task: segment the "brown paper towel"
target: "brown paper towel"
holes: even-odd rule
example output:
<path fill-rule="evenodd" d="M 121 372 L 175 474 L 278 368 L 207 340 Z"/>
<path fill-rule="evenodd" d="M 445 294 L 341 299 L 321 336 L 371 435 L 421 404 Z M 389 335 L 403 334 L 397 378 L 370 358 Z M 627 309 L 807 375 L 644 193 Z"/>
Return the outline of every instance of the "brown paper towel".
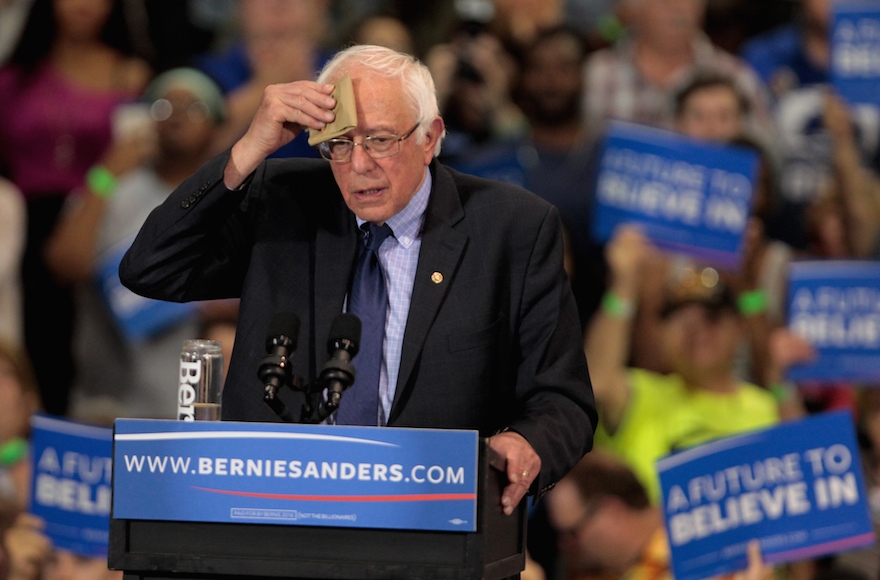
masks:
<path fill-rule="evenodd" d="M 357 126 L 357 115 L 351 77 L 347 75 L 336 83 L 332 96 L 336 101 L 336 105 L 333 111 L 336 116 L 334 121 L 328 124 L 321 130 L 310 129 L 310 133 L 308 141 L 309 145 L 314 146 L 333 138 L 343 135 Z"/>

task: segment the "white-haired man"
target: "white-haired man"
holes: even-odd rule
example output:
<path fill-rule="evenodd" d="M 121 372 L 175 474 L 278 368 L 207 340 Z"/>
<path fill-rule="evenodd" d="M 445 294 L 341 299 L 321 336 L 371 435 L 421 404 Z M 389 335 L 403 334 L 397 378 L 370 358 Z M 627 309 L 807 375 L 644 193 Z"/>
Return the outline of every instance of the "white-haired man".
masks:
<path fill-rule="evenodd" d="M 298 373 L 314 377 L 326 357 L 324 346 L 333 317 L 346 307 L 366 320 L 371 316 L 358 309 L 364 293 L 359 262 L 386 224 L 392 232 L 376 249 L 387 303 L 379 340 L 381 363 L 375 381 L 367 381 L 366 338 L 355 361 L 359 376 L 344 396 L 336 418 L 338 423 L 359 423 L 343 414 L 346 402 L 365 401 L 371 425 L 476 429 L 488 437 L 510 481 L 501 498 L 508 514 L 530 488 L 542 493 L 562 477 L 591 447 L 596 414 L 584 356 L 580 348 L 577 312 L 564 270 L 560 220 L 554 207 L 523 190 L 454 172 L 434 162 L 444 131 L 428 69 L 412 57 L 379 47 L 353 46 L 330 60 L 318 80 L 269 86 L 253 122 L 241 140 L 183 184 L 148 220 L 121 266 L 122 281 L 139 293 L 173 301 L 241 296 L 240 320 L 224 398 L 224 419 L 273 420 L 272 414 L 261 401 L 263 388 L 256 375 L 271 317 L 277 311 L 295 311 L 307 323 L 293 366 Z M 325 160 L 263 160 L 304 129 L 319 130 L 335 119 L 332 83 L 351 77 L 358 124 L 340 137 L 320 144 Z M 359 237 L 359 229 L 374 232 Z"/>

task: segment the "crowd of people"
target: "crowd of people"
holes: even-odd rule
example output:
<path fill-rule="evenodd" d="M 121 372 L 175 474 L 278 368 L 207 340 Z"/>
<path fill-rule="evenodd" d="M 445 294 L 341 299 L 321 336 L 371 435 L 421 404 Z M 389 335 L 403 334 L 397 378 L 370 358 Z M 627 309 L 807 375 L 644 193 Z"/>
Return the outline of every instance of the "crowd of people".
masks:
<path fill-rule="evenodd" d="M 151 211 L 207 160 L 230 147 L 245 133 L 269 84 L 312 79 L 338 49 L 351 43 L 383 45 L 421 58 L 433 76 L 447 133 L 439 159 L 456 170 L 523 186 L 558 207 L 565 230 L 566 268 L 575 298 L 600 419 L 595 451 L 532 510 L 528 575 L 539 579 L 641 578 L 652 565 L 669 578 L 654 462 L 660 457 L 713 439 L 832 409 L 851 409 L 863 447 L 867 480 L 880 491 L 880 401 L 868 384 L 792 384 L 784 380 L 786 368 L 814 356 L 811 346 L 785 329 L 787 264 L 798 258 L 880 260 L 880 107 L 846 102 L 829 84 L 831 0 L 780 1 L 764 22 L 741 18 L 755 13 L 748 0 L 484 0 L 411 3 L 388 0 L 191 0 L 167 5 L 153 0 L 0 0 L 0 530 L 9 530 L 0 553 L 0 578 L 50 578 L 63 559 L 46 545 L 38 521 L 17 515 L 27 507 L 27 417 L 36 410 L 100 424 L 118 417 L 175 418 L 179 349 L 186 338 L 218 338 L 229 363 L 237 315 L 236 301 L 207 301 L 171 311 L 128 292 L 117 281 L 118 262 Z M 758 152 L 760 167 L 738 271 L 657 250 L 637 226 L 622 226 L 606 244 L 596 242 L 590 229 L 599 146 L 609 120 L 623 120 Z M 871 550 L 787 566 L 782 572 L 797 580 L 845 574 L 868 580 L 880 577 L 880 551 Z M 321 157 L 302 134 L 273 155 L 280 157 Z M 133 327 L 131 310 L 141 309 L 154 319 Z"/>

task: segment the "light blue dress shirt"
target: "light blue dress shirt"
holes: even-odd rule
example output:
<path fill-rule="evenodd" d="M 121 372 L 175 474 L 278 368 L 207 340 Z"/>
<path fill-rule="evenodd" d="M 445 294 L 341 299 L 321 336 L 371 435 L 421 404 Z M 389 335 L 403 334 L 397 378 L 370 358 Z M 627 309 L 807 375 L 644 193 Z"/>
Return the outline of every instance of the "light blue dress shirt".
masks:
<path fill-rule="evenodd" d="M 377 253 L 384 273 L 389 304 L 385 326 L 385 337 L 383 347 L 383 358 L 380 375 L 379 394 L 378 425 L 385 425 L 389 416 L 396 389 L 401 357 L 403 340 L 409 311 L 421 243 L 421 236 L 432 185 L 431 171 L 426 170 L 426 177 L 407 206 L 402 211 L 386 220 L 394 235 L 385 239 Z M 366 221 L 357 217 L 358 227 Z M 352 363 L 357 369 L 357 357 Z"/>

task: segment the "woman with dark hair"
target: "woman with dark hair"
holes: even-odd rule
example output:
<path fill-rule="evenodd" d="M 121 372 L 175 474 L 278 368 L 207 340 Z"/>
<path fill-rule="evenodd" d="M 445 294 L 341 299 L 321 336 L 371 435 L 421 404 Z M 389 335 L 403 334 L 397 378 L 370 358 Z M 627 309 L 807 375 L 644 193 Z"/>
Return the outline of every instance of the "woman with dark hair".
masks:
<path fill-rule="evenodd" d="M 47 411 L 63 415 L 67 406 L 67 394 L 73 373 L 70 343 L 73 312 L 69 291 L 52 280 L 42 258 L 42 245 L 51 231 L 67 194 L 88 179 L 101 180 L 100 172 L 90 172 L 111 141 L 113 111 L 121 104 L 139 96 L 151 74 L 145 62 L 132 56 L 131 42 L 120 2 L 112 0 L 35 0 L 20 40 L 8 64 L 0 70 L 0 168 L 24 194 L 28 213 L 28 238 L 23 263 L 25 341 L 36 372 Z"/>

